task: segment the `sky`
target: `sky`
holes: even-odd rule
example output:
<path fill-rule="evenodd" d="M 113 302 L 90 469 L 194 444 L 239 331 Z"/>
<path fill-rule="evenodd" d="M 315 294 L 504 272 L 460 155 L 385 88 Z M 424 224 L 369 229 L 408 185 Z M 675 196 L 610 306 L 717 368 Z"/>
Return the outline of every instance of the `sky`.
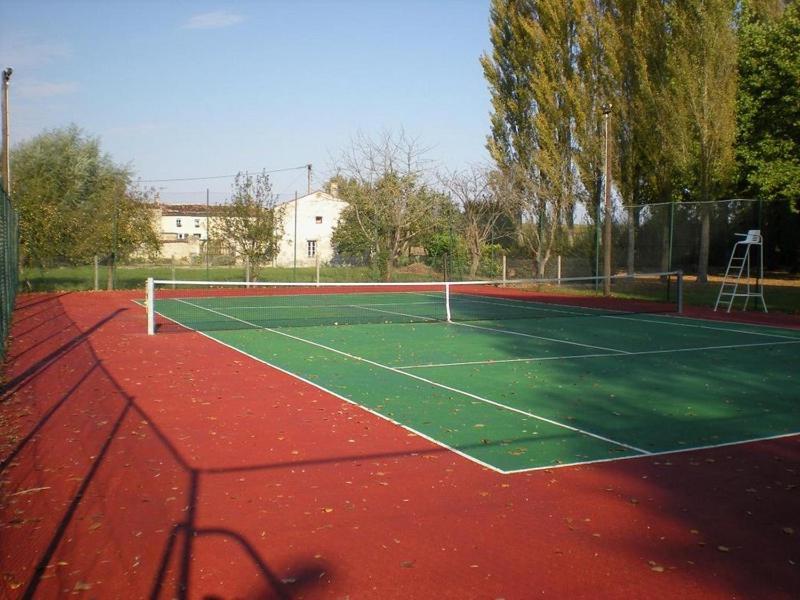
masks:
<path fill-rule="evenodd" d="M 205 202 L 205 190 L 210 187 L 212 203 L 226 198 L 233 178 L 186 181 L 157 180 L 229 175 L 242 171 L 294 169 L 271 174 L 272 191 L 284 200 L 306 191 L 306 164 L 313 164 L 313 188 L 317 190 L 334 171 L 336 160 L 359 132 L 371 137 L 401 130 L 429 149 L 426 157 L 446 170 L 460 169 L 489 160 L 484 144 L 489 129 L 490 97 L 478 58 L 489 49 L 489 0 L 363 0 L 227 2 L 189 2 L 102 0 L 87 1 L 1 0 L 0 5 L 0 67 L 14 67 L 10 91 L 11 147 L 44 131 L 74 124 L 101 141 L 101 147 L 118 164 L 128 165 L 142 185 L 157 189 L 162 201 L 173 203 Z"/>

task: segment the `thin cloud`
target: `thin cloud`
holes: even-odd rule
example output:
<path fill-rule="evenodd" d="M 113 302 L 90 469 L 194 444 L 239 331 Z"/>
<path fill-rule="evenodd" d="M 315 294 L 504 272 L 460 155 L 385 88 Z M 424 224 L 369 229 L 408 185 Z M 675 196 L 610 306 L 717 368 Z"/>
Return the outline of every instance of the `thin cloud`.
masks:
<path fill-rule="evenodd" d="M 15 86 L 20 97 L 29 98 L 46 98 L 75 93 L 80 88 L 76 82 L 57 82 L 35 81 L 21 82 Z"/>
<path fill-rule="evenodd" d="M 4 64 L 19 68 L 35 68 L 56 62 L 71 56 L 71 48 L 66 44 L 55 42 L 41 41 L 29 35 L 13 34 L 0 39 L 0 53 L 3 57 Z"/>
<path fill-rule="evenodd" d="M 191 17 L 182 27 L 186 29 L 213 29 L 229 27 L 237 24 L 245 20 L 242 15 L 222 10 L 198 14 Z"/>

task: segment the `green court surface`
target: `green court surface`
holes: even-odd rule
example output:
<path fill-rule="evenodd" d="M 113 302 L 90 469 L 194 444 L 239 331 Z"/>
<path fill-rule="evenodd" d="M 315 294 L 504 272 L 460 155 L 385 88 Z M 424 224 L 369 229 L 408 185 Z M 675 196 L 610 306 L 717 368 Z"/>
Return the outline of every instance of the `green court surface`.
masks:
<path fill-rule="evenodd" d="M 371 294 L 327 294 L 323 296 L 191 297 L 188 291 L 184 297 L 156 300 L 155 312 L 393 421 L 487 467 L 506 472 L 649 455 L 800 433 L 800 392 L 797 366 L 800 362 L 800 331 L 695 319 L 659 314 L 633 314 L 496 297 L 463 297 L 454 304 L 453 322 L 441 321 L 441 299 L 435 293 Z"/>

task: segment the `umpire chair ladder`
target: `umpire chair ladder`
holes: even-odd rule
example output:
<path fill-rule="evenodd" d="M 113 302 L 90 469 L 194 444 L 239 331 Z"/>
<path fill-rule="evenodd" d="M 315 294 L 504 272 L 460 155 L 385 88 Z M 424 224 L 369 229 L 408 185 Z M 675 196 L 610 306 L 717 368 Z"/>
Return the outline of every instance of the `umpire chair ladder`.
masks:
<path fill-rule="evenodd" d="M 743 309 L 745 311 L 750 298 L 760 298 L 764 313 L 768 312 L 763 295 L 763 240 L 760 230 L 750 230 L 745 234 L 734 234 L 745 239 L 735 242 L 717 298 L 714 311 L 727 304 L 726 313 L 730 311 L 737 296 L 745 298 Z M 758 272 L 755 285 L 751 285 L 751 252 L 754 247 L 758 251 Z M 744 276 L 745 284 L 740 282 Z M 739 291 L 740 286 L 744 288 L 744 291 Z"/>

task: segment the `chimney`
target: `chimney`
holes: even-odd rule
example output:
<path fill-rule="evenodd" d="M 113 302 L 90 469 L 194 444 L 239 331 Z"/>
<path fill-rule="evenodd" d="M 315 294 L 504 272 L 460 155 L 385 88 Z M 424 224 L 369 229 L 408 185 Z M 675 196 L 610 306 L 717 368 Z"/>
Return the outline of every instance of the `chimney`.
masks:
<path fill-rule="evenodd" d="M 338 197 L 338 183 L 334 182 L 330 182 L 330 194 L 334 197 Z"/>

